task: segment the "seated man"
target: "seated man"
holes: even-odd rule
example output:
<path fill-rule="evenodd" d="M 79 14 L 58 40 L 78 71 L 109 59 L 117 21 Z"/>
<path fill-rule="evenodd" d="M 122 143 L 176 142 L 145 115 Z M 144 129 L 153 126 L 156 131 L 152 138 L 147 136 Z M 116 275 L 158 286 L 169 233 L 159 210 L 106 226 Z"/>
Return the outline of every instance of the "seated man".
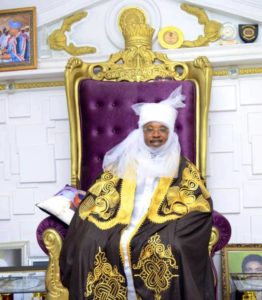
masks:
<path fill-rule="evenodd" d="M 208 246 L 212 224 L 212 202 L 198 171 L 192 163 L 180 155 L 180 146 L 177 135 L 174 131 L 174 126 L 177 115 L 177 108 L 184 106 L 180 86 L 165 100 L 158 103 L 136 104 L 132 107 L 139 116 L 139 128 L 130 133 L 126 139 L 106 153 L 103 163 L 104 171 L 89 189 L 86 197 L 82 202 L 75 214 L 64 242 L 60 258 L 61 275 L 63 284 L 69 289 L 70 299 L 100 299 L 125 300 L 142 299 L 215 300 L 213 276 L 208 250 Z"/>

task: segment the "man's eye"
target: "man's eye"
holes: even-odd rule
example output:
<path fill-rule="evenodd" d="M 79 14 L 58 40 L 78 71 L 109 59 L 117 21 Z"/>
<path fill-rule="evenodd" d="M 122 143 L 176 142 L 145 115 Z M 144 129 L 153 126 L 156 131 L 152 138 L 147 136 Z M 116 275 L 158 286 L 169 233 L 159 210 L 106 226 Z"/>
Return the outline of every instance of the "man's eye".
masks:
<path fill-rule="evenodd" d="M 144 128 L 144 132 L 145 131 L 148 133 L 152 133 L 153 132 L 153 128 Z"/>
<path fill-rule="evenodd" d="M 164 127 L 161 127 L 160 130 L 161 133 L 165 133 L 168 132 L 168 128 Z"/>

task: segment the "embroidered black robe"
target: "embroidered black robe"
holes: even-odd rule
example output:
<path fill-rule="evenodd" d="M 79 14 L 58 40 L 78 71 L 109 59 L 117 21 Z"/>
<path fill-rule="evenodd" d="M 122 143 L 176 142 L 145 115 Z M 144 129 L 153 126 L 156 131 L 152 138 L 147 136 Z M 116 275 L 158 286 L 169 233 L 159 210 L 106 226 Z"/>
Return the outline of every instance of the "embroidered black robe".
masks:
<path fill-rule="evenodd" d="M 182 156 L 180 163 L 179 173 L 176 179 L 161 178 L 152 198 L 148 212 L 137 226 L 129 242 L 128 249 L 129 262 L 132 268 L 133 279 L 138 300 L 172 300 L 215 300 L 213 276 L 208 248 L 212 224 L 212 219 L 211 215 L 212 207 L 210 196 L 195 166 Z M 130 221 L 134 201 L 135 189 L 135 183 L 115 177 L 110 172 L 104 172 L 89 189 L 87 196 L 82 202 L 75 214 L 64 242 L 60 258 L 61 275 L 64 286 L 69 289 L 70 300 L 92 299 L 121 300 L 127 300 L 127 287 L 123 264 L 124 258 L 120 243 L 121 233 Z"/>

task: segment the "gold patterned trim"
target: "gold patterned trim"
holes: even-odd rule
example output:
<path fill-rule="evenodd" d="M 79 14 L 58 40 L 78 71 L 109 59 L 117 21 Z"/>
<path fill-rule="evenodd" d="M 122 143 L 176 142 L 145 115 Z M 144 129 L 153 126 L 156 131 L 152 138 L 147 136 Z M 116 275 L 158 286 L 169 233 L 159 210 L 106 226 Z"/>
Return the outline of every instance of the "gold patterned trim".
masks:
<path fill-rule="evenodd" d="M 102 222 L 107 221 L 112 218 L 116 211 L 120 202 L 120 198 L 119 194 L 116 189 L 116 186 L 119 181 L 119 179 L 110 172 L 106 172 L 101 175 L 101 178 L 96 180 L 96 181 L 91 187 L 88 192 L 91 193 L 82 203 L 79 209 L 79 215 L 83 220 L 88 218 L 91 215 L 93 215 L 95 219 Z"/>
<path fill-rule="evenodd" d="M 235 68 L 235 75 L 244 75 L 261 74 L 262 72 L 262 67 L 258 67 L 242 68 L 233 67 L 234 70 Z M 231 71 L 232 67 L 227 69 L 214 69 L 213 74 L 213 76 L 231 76 L 232 78 Z"/>
<path fill-rule="evenodd" d="M 48 81 L 30 82 L 15 82 L 11 81 L 4 84 L 0 84 L 0 90 L 4 90 L 11 91 L 22 89 L 44 88 L 50 88 L 61 87 L 65 86 L 65 85 L 64 81 Z"/>
<path fill-rule="evenodd" d="M 142 225 L 147 217 L 147 214 L 145 214 L 141 219 L 137 225 L 136 226 L 134 230 L 129 238 L 127 242 L 127 254 L 130 267 L 132 265 L 131 260 L 132 251 L 131 250 L 131 242 L 133 238 L 139 230 Z M 124 262 L 124 258 L 123 251 L 122 251 L 119 253 L 123 256 L 121 258 L 122 262 Z M 132 273 L 132 270 L 131 271 Z"/>
<path fill-rule="evenodd" d="M 94 300 L 104 299 L 111 300 L 127 300 L 127 289 L 125 283 L 125 278 L 119 272 L 116 266 L 113 267 L 107 260 L 105 253 L 101 251 L 99 246 L 99 250 L 95 257 L 95 261 L 94 263 L 95 267 L 93 273 L 89 272 L 87 277 L 86 290 L 84 294 L 85 297 L 88 297 L 92 295 Z"/>
<path fill-rule="evenodd" d="M 183 171 L 182 178 L 179 186 L 170 186 L 172 179 L 161 178 L 159 184 L 155 192 L 149 209 L 148 216 L 149 220 L 155 223 L 163 223 L 171 220 L 175 220 L 180 218 L 193 211 L 210 212 L 211 210 L 210 204 L 207 200 L 210 196 L 205 186 L 203 181 L 201 179 L 198 171 L 193 164 L 187 162 L 187 165 Z"/>
<path fill-rule="evenodd" d="M 13 82 L 5 84 L 0 84 L 0 91 L 11 90 L 25 89 L 44 88 L 53 88 L 66 86 L 64 81 L 40 81 L 38 82 L 27 82 L 19 83 Z M 239 68 L 238 70 L 238 74 L 241 75 L 248 75 L 261 74 L 262 72 L 262 67 L 250 67 L 248 68 Z M 230 76 L 230 70 L 228 69 L 215 69 L 217 68 L 213 69 L 213 76 L 215 77 Z"/>
<path fill-rule="evenodd" d="M 147 289 L 153 291 L 155 296 L 154 299 L 157 300 L 162 300 L 161 293 L 169 288 L 171 283 L 171 279 L 179 276 L 177 273 L 178 265 L 177 267 L 176 261 L 172 253 L 172 250 L 170 245 L 165 246 L 161 241 L 158 233 L 157 233 L 149 239 L 147 244 L 142 250 L 140 254 L 138 262 L 132 266 L 133 270 L 137 270 L 141 272 L 134 274 L 135 277 L 140 277 L 144 283 Z M 176 272 L 176 274 L 173 273 Z"/>
<path fill-rule="evenodd" d="M 136 185 L 135 181 L 122 180 L 122 184 L 120 190 L 120 196 L 116 190 L 116 186 L 119 181 L 119 178 L 115 177 L 109 172 L 105 172 L 101 177 L 89 190 L 90 194 L 83 202 L 80 206 L 79 213 L 80 218 L 85 219 L 95 224 L 98 228 L 102 230 L 106 230 L 111 228 L 118 224 L 129 224 L 134 203 L 135 189 Z"/>
<path fill-rule="evenodd" d="M 158 215 L 158 210 L 166 195 L 169 188 L 171 184 L 173 179 L 171 178 L 160 178 L 159 182 L 156 189 L 152 199 L 151 204 L 148 211 L 148 217 L 152 222 L 161 223 L 162 223 L 168 220 L 164 219 L 161 217 L 157 217 Z"/>
<path fill-rule="evenodd" d="M 119 244 L 119 253 L 122 264 L 124 267 L 125 261 L 125 256 L 123 247 L 121 241 Z M 126 228 L 124 228 L 121 230 L 120 237 L 120 242 L 122 238 L 122 236 Z"/>
<path fill-rule="evenodd" d="M 63 87 L 65 85 L 64 82 L 65 81 L 55 81 L 51 82 L 40 82 L 18 83 L 14 83 L 14 89 L 24 89 L 39 88 L 56 87 Z"/>

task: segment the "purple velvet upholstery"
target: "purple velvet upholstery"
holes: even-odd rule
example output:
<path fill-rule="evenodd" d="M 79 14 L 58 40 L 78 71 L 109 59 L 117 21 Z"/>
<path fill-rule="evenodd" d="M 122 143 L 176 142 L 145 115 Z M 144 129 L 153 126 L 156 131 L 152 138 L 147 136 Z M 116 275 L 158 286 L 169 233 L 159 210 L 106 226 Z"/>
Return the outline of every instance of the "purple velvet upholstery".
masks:
<path fill-rule="evenodd" d="M 42 220 L 38 226 L 36 233 L 37 240 L 40 247 L 48 256 L 48 252 L 44 244 L 43 239 L 43 234 L 46 229 L 55 229 L 60 235 L 62 239 L 63 240 L 66 235 L 68 229 L 68 225 L 53 216 L 50 216 Z"/>
<path fill-rule="evenodd" d="M 80 116 L 82 132 L 82 137 L 83 147 L 80 189 L 86 190 L 101 171 L 102 162 L 105 152 L 123 140 L 133 129 L 137 128 L 137 118 L 131 108 L 132 104 L 140 102 L 158 102 L 168 97 L 173 90 L 180 85 L 182 85 L 182 92 L 186 97 L 186 107 L 180 110 L 176 124 L 176 132 L 178 133 L 182 150 L 182 154 L 193 162 L 196 160 L 195 130 L 195 88 L 193 82 L 189 81 L 180 82 L 176 81 L 132 82 L 122 82 L 96 81 L 86 79 L 81 82 L 79 86 L 79 95 Z"/>

